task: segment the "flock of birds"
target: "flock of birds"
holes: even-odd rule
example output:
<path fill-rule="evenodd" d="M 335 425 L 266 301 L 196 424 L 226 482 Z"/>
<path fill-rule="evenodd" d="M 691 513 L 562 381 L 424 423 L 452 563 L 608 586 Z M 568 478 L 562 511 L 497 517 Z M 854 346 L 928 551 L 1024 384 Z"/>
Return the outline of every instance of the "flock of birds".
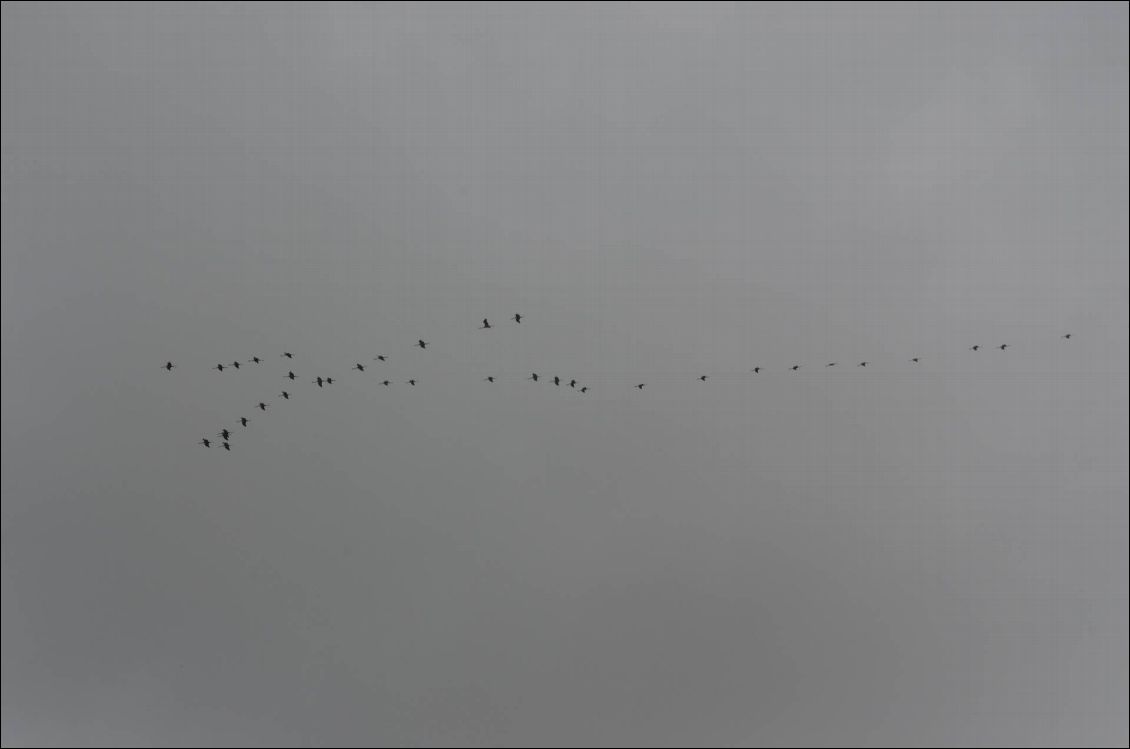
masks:
<path fill-rule="evenodd" d="M 264 360 L 258 356 L 253 356 L 246 362 L 234 361 L 229 364 L 219 363 L 211 368 L 221 372 L 229 369 L 240 370 L 244 364 L 262 364 Z M 570 379 L 567 383 L 559 376 L 553 376 L 552 381 L 555 386 L 566 386 L 581 394 L 587 394 L 590 386 L 584 385 L 578 387 L 577 379 Z M 216 434 L 220 446 L 227 451 L 231 450 L 232 431 L 225 427 Z M 332 385 L 337 381 L 331 376 L 317 376 L 310 382 L 321 388 Z M 217 440 L 204 437 L 197 443 L 205 448 L 211 448 Z M 366 372 L 370 366 L 356 361 L 350 371 Z M 431 343 L 419 338 L 413 346 L 426 351 Z M 283 378 L 293 383 L 299 377 L 289 368 Z M 544 377 L 534 372 L 524 379 L 539 383 Z M 388 356 L 378 353 L 371 361 L 383 363 L 388 362 Z M 485 317 L 478 329 L 487 330 L 495 328 Z M 270 407 L 271 403 L 260 401 L 254 407 L 264 412 Z M 166 361 L 161 368 L 169 372 L 178 367 L 171 361 Z M 508 319 L 518 324 L 522 323 L 523 315 L 517 313 Z M 284 388 L 277 396 L 290 401 L 291 393 Z M 289 360 L 294 360 L 294 353 L 283 350 L 280 357 Z M 242 428 L 249 426 L 250 420 L 244 416 L 238 420 Z M 787 369 L 796 373 L 802 368 L 802 364 L 792 364 Z M 971 352 L 979 352 L 983 347 L 980 343 L 968 347 Z M 634 389 L 643 391 L 648 383 L 640 382 L 633 385 Z M 923 357 L 915 356 L 908 359 L 908 363 L 919 364 Z M 755 366 L 748 371 L 758 375 L 763 371 L 763 367 Z M 833 361 L 825 363 L 824 368 L 839 367 L 839 362 Z M 859 368 L 866 368 L 870 362 L 863 360 L 854 365 Z M 710 378 L 706 373 L 696 377 L 699 382 L 705 382 Z M 379 382 L 384 388 L 393 385 L 391 380 L 385 379 Z M 1011 345 L 1004 343 L 995 346 L 1001 351 L 1006 351 Z M 488 375 L 483 382 L 496 383 L 496 376 Z M 405 384 L 415 387 L 418 382 L 415 378 L 406 380 Z M 1067 333 L 1060 336 L 1063 340 L 1070 340 L 1073 334 Z"/>

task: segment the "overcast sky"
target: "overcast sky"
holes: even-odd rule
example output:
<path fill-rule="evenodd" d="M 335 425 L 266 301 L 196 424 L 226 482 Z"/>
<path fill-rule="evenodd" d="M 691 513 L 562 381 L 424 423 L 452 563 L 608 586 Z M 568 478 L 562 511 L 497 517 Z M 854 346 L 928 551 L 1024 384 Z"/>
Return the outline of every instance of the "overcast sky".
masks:
<path fill-rule="evenodd" d="M 1128 5 L 512 4 L 3 4 L 3 740 L 5 745 L 370 744 L 420 745 L 619 744 L 1126 744 L 1128 740 Z M 523 379 L 533 371 L 590 386 L 588 394 Z M 195 443 L 232 428 L 231 453 Z M 209 368 L 255 355 L 266 361 L 222 374 Z M 309 382 L 319 374 L 341 380 L 323 391 Z"/>

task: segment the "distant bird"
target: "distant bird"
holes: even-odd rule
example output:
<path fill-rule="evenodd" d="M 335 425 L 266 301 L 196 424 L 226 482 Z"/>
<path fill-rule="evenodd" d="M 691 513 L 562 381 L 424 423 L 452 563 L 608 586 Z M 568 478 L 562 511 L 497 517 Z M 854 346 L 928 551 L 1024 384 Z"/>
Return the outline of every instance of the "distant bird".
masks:
<path fill-rule="evenodd" d="M 580 388 L 579 392 L 583 394 L 586 393 L 587 393 L 588 388 L 589 387 L 585 386 L 581 388 Z"/>
<path fill-rule="evenodd" d="M 701 381 L 705 382 L 708 378 L 708 376 L 706 375 L 702 375 L 697 378 Z"/>
<path fill-rule="evenodd" d="M 293 355 L 291 352 L 285 351 L 282 354 L 282 356 L 289 359 L 293 359 Z"/>
<path fill-rule="evenodd" d="M 222 445 L 225 450 L 230 452 L 231 448 L 230 449 L 230 445 L 227 441 L 223 441 Z"/>
<path fill-rule="evenodd" d="M 170 360 L 163 365 L 163 368 L 167 371 L 171 371 L 175 366 Z"/>
<path fill-rule="evenodd" d="M 238 361 L 233 361 L 232 365 L 234 368 L 238 370 L 241 366 L 240 362 L 237 360 Z"/>
<path fill-rule="evenodd" d="M 387 357 L 383 355 L 377 355 L 374 359 L 375 361 L 379 361 L 384 362 L 387 360 Z"/>
<path fill-rule="evenodd" d="M 801 365 L 793 365 L 791 368 L 792 371 L 798 371 Z"/>
<path fill-rule="evenodd" d="M 919 357 L 915 357 L 910 360 L 910 361 L 914 363 L 918 363 L 920 362 L 920 358 Z"/>
<path fill-rule="evenodd" d="M 571 388 L 575 388 L 576 384 L 576 380 L 572 379 L 569 383 L 569 387 Z"/>
<path fill-rule="evenodd" d="M 644 388 L 646 383 L 641 383 L 636 385 L 635 384 L 635 388 L 639 389 L 642 391 Z"/>
<path fill-rule="evenodd" d="M 268 406 L 269 405 L 263 402 L 259 402 L 256 407 L 265 412 Z"/>
<path fill-rule="evenodd" d="M 863 361 L 861 362 L 860 362 L 858 366 L 861 367 L 866 367 L 868 363 L 869 362 Z"/>
<path fill-rule="evenodd" d="M 517 313 L 512 318 L 515 322 L 520 324 L 522 320 L 522 315 Z"/>
<path fill-rule="evenodd" d="M 826 363 L 826 367 L 832 367 L 836 366 L 837 363 L 835 362 L 831 362 L 827 364 Z"/>
<path fill-rule="evenodd" d="M 482 322 L 484 323 L 480 326 L 480 329 L 489 329 L 493 327 L 489 322 L 487 318 L 484 318 Z"/>
<path fill-rule="evenodd" d="M 421 339 L 418 339 L 418 341 L 417 346 L 422 349 L 426 349 L 426 348 L 429 344 L 429 342 L 427 342 Z"/>
<path fill-rule="evenodd" d="M 999 347 L 1000 350 L 1005 350 L 1008 348 L 1008 344 L 1001 344 Z"/>
<path fill-rule="evenodd" d="M 218 364 L 213 368 L 221 372 L 225 369 L 223 364 Z"/>
<path fill-rule="evenodd" d="M 289 400 L 290 396 L 288 392 L 284 390 L 280 394 L 280 396 L 286 400 Z"/>
<path fill-rule="evenodd" d="M 555 386 L 560 386 L 560 378 L 557 376 L 554 377 L 554 382 Z"/>
<path fill-rule="evenodd" d="M 406 382 L 412 386 L 415 386 L 417 381 L 415 379 L 411 379 Z"/>
<path fill-rule="evenodd" d="M 198 443 L 206 448 L 210 448 L 211 446 L 211 442 L 208 438 L 204 438 Z"/>
<path fill-rule="evenodd" d="M 970 347 L 970 350 L 975 351 L 979 351 L 980 347 L 979 343 L 978 345 L 974 345 Z"/>
<path fill-rule="evenodd" d="M 331 385 L 334 383 L 334 379 L 331 377 L 327 377 L 326 379 L 325 377 L 325 382 L 327 385 Z"/>
<path fill-rule="evenodd" d="M 226 427 L 219 432 L 217 436 L 221 437 L 225 440 L 230 440 L 230 432 Z"/>
<path fill-rule="evenodd" d="M 253 356 L 249 361 L 257 364 L 261 363 L 261 359 L 257 356 Z"/>
<path fill-rule="evenodd" d="M 391 382 L 389 380 L 385 380 L 381 382 L 382 385 L 387 387 L 390 386 Z"/>
<path fill-rule="evenodd" d="M 1062 338 L 1069 340 L 1072 338 L 1072 334 L 1071 333 L 1067 333 L 1062 336 Z"/>
<path fill-rule="evenodd" d="M 312 382 L 316 384 L 321 388 L 324 384 L 324 380 L 321 376 L 317 376 Z"/>
<path fill-rule="evenodd" d="M 487 376 L 484 381 L 485 381 L 489 382 L 494 384 L 495 380 L 494 376 Z"/>
<path fill-rule="evenodd" d="M 355 365 L 353 369 L 363 372 L 365 371 L 365 367 L 361 364 L 359 363 L 355 363 Z"/>
<path fill-rule="evenodd" d="M 536 373 L 532 373 L 530 377 L 526 379 L 536 382 L 539 380 L 539 375 Z"/>
<path fill-rule="evenodd" d="M 750 371 L 754 373 L 759 373 L 761 369 L 760 367 L 755 367 L 750 370 Z"/>
<path fill-rule="evenodd" d="M 249 421 L 246 417 L 240 417 L 240 422 L 243 427 L 245 427 L 248 425 Z"/>
<path fill-rule="evenodd" d="M 296 379 L 296 374 L 292 371 L 288 371 L 286 377 L 292 381 Z"/>

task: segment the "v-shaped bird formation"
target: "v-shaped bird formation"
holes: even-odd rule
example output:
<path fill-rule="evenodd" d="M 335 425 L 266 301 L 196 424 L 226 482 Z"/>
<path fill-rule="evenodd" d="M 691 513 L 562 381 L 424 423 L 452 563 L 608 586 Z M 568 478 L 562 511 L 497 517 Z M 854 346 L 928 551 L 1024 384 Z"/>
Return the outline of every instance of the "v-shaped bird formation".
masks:
<path fill-rule="evenodd" d="M 545 376 L 532 371 L 524 380 L 535 383 L 548 380 L 560 389 L 565 379 L 559 375 Z M 220 440 L 220 447 L 230 452 L 233 434 L 226 426 L 215 433 Z M 209 368 L 221 373 L 241 370 L 240 360 L 235 360 L 230 364 L 217 363 Z M 333 385 L 336 381 L 333 376 L 318 375 L 309 381 L 320 389 Z M 570 378 L 567 383 L 569 390 L 584 396 L 591 388 L 587 385 L 581 385 L 576 378 Z M 366 365 L 356 360 L 350 370 L 363 375 L 376 365 Z M 287 361 L 287 365 L 302 368 L 300 363 L 295 366 L 296 356 L 292 351 L 283 351 L 279 356 Z M 799 373 L 803 365 L 798 362 L 780 366 L 780 371 Z M 428 352 L 431 343 L 419 337 L 411 347 Z M 747 370 L 749 374 L 757 375 L 774 369 L 760 364 Z M 280 377 L 293 383 L 297 381 L 298 375 L 293 369 L 288 369 Z M 869 359 L 858 361 L 856 369 L 874 370 L 873 361 Z M 478 330 L 493 330 L 499 327 L 490 323 L 488 318 L 483 318 Z M 920 354 L 901 361 L 905 364 L 919 365 L 924 359 Z M 499 374 L 492 374 L 480 379 L 484 383 L 493 384 L 501 381 Z M 196 443 L 205 448 L 213 448 L 215 441 L 205 436 Z M 160 368 L 169 373 L 178 368 L 177 364 L 170 360 L 162 364 Z M 644 392 L 647 382 L 631 383 L 629 390 Z M 522 324 L 524 317 L 521 313 L 516 313 L 507 318 L 515 324 Z M 376 354 L 371 361 L 386 364 L 390 358 L 384 354 Z M 260 401 L 253 406 L 265 413 L 272 404 L 268 402 Z M 712 375 L 698 374 L 692 378 L 704 384 L 711 379 Z M 1009 343 L 993 344 L 998 351 L 1005 352 L 1013 348 Z M 288 390 L 283 390 L 277 396 L 288 402 L 294 394 Z M 394 384 L 391 379 L 385 378 L 374 382 L 379 385 L 388 388 Z M 421 382 L 416 376 L 402 381 L 414 388 Z M 246 361 L 260 366 L 265 360 L 256 355 Z M 824 363 L 823 372 L 837 368 L 837 361 Z M 1073 333 L 1063 333 L 1057 337 L 1065 342 L 1073 340 Z M 248 417 L 240 417 L 236 420 L 246 429 L 250 423 Z M 968 346 L 968 351 L 980 352 L 983 347 L 981 343 Z"/>

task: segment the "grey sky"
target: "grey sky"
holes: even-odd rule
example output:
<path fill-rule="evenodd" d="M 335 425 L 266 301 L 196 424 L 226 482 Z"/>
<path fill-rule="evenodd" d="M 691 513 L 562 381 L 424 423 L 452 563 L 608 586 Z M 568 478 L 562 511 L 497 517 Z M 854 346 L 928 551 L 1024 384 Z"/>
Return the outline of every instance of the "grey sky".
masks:
<path fill-rule="evenodd" d="M 1128 17 L 1126 4 L 953 5 L 519 4 L 3 4 L 3 744 L 279 744 L 1127 744 Z M 522 380 L 531 371 L 577 379 L 593 389 L 585 396 Z M 224 426 L 237 430 L 230 455 L 193 444 Z M 221 375 L 208 367 L 256 354 L 264 365 Z M 300 375 L 291 402 L 278 399 L 288 365 Z M 347 369 L 380 353 L 391 358 L 364 375 Z M 342 381 L 321 392 L 308 382 L 320 373 Z M 971 354 L 971 343 L 1015 346 Z"/>

